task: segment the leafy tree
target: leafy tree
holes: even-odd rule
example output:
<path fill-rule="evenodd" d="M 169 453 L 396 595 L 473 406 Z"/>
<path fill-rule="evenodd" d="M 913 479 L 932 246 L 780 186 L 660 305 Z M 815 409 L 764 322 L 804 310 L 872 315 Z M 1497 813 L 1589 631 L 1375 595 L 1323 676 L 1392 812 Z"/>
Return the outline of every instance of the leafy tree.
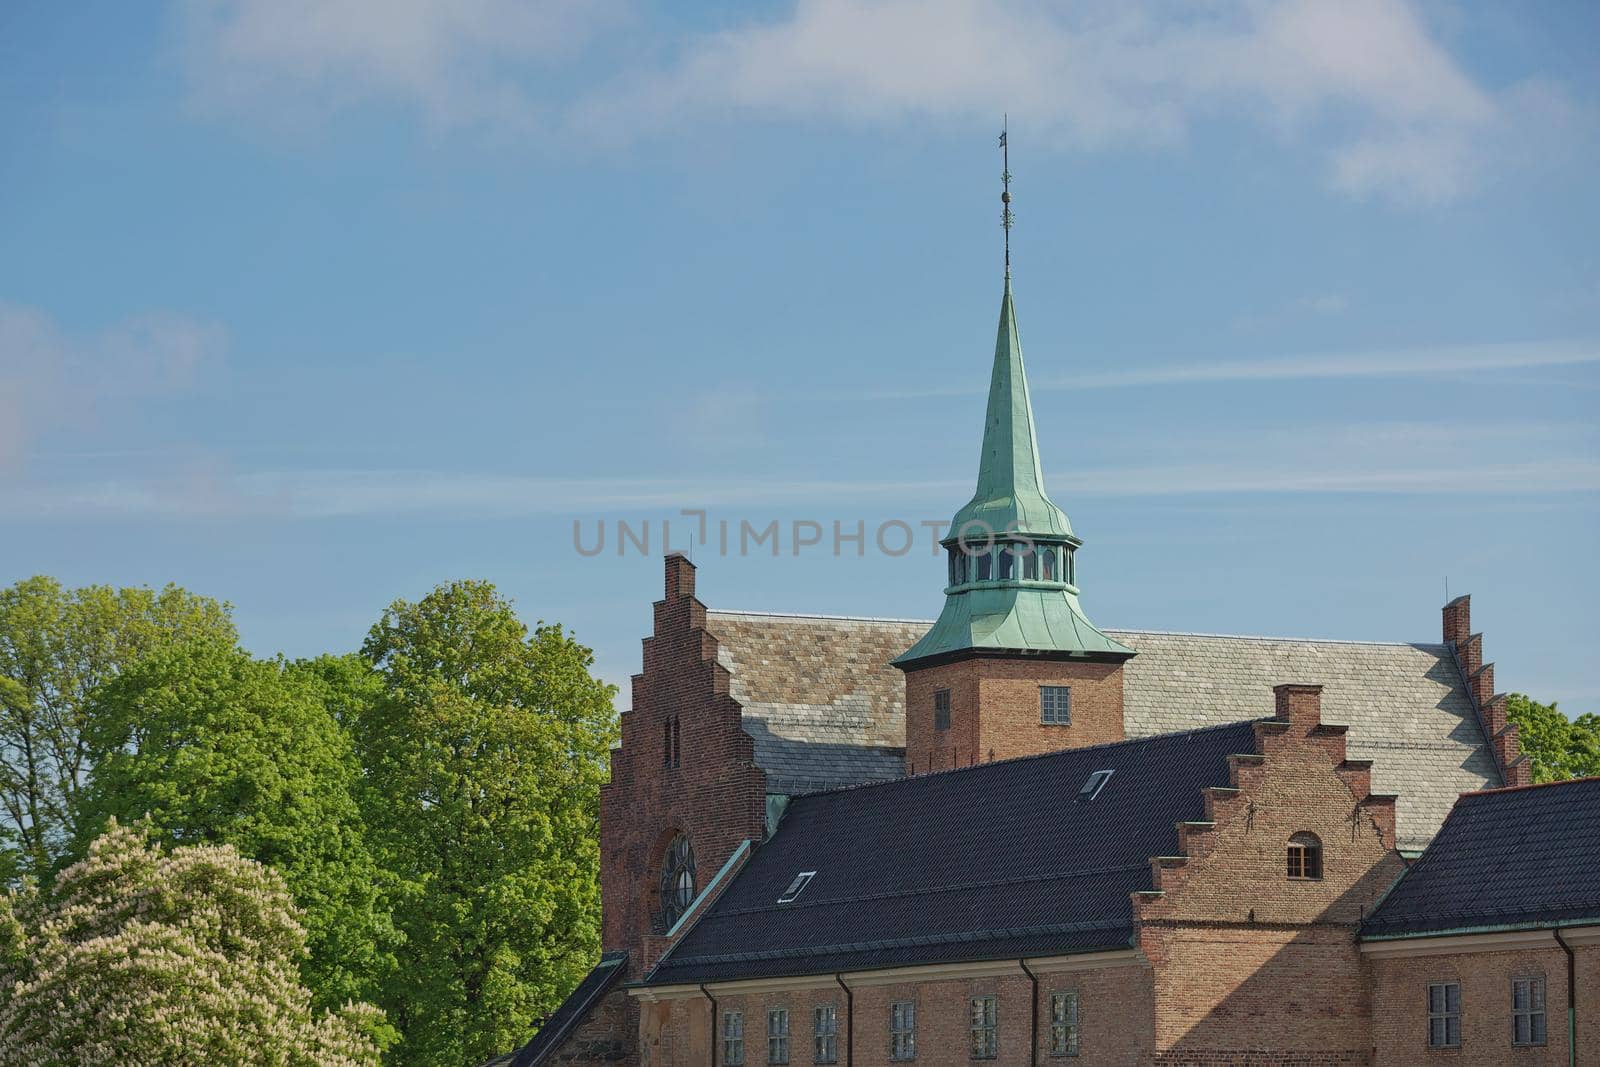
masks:
<path fill-rule="evenodd" d="M 1523 694 L 1513 693 L 1507 697 L 1507 718 L 1518 726 L 1518 738 L 1522 750 L 1532 761 L 1534 782 L 1546 782 L 1600 774 L 1600 716 L 1590 713 L 1572 720 L 1558 710 L 1555 703 L 1542 704 Z"/>
<path fill-rule="evenodd" d="M 78 833 L 77 801 L 91 767 L 85 739 L 86 698 L 93 689 L 150 650 L 178 636 L 210 636 L 231 641 L 236 637 L 228 606 L 170 585 L 161 590 L 92 586 L 69 591 L 49 577 L 34 577 L 0 590 L 0 676 L 11 683 L 0 689 L 0 844 L 9 854 L 0 861 L 0 874 L 47 877 Z"/>
<path fill-rule="evenodd" d="M 313 1011 L 310 993 L 297 982 L 296 965 L 304 950 L 304 935 L 280 875 L 224 846 L 187 846 L 165 854 L 140 831 L 113 825 L 89 847 L 88 858 L 63 870 L 48 897 L 33 887 L 0 898 L 0 1063 L 71 1067 L 117 1063 L 196 1067 L 220 1063 L 280 1067 L 377 1067 L 382 1013 L 368 1004 L 350 1004 L 333 1013 Z"/>
<path fill-rule="evenodd" d="M 311 948 L 302 973 L 322 1006 L 372 996 L 391 966 L 395 936 L 380 889 L 384 881 L 366 845 L 364 827 L 354 795 L 359 773 L 348 737 L 325 708 L 316 679 L 279 662 L 257 660 L 228 642 L 195 639 L 158 650 L 98 689 L 91 699 L 89 742 L 96 764 L 91 786 L 84 795 L 82 822 L 88 834 L 111 820 L 148 819 L 153 833 L 176 844 L 225 843 L 281 872 L 303 914 Z"/>
<path fill-rule="evenodd" d="M 599 947 L 598 794 L 614 739 L 613 688 L 590 676 L 591 653 L 556 626 L 537 625 L 531 634 L 489 583 L 465 581 L 441 586 L 417 603 L 396 601 L 371 630 L 362 652 L 381 674 L 382 691 L 353 724 L 368 783 L 368 818 L 383 861 L 405 884 L 395 919 L 405 936 L 399 972 L 382 1001 L 401 1033 L 397 1062 L 430 1067 L 481 1061 L 525 1038 L 535 1019 L 549 1012 L 591 966 Z"/>

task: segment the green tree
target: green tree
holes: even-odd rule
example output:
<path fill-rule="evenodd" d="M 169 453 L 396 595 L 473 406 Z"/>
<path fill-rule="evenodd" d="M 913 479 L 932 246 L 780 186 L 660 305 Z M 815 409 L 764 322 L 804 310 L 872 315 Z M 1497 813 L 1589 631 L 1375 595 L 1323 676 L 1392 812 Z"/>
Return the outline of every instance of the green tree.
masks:
<path fill-rule="evenodd" d="M 47 877 L 77 834 L 77 799 L 91 769 L 84 734 L 88 693 L 146 652 L 176 637 L 206 635 L 232 641 L 236 637 L 228 606 L 170 585 L 161 590 L 92 586 L 68 591 L 50 577 L 34 577 L 0 590 L 0 675 L 14 683 L 0 692 L 0 843 L 11 852 L 0 864 L 0 872 Z"/>
<path fill-rule="evenodd" d="M 63 870 L 48 896 L 35 887 L 0 897 L 0 1063 L 48 1067 L 83 1067 L 113 1063 L 201 1067 L 214 1064 L 267 1065 L 274 1067 L 378 1067 L 382 1013 L 368 1004 L 349 1004 L 335 1012 L 317 1012 L 295 973 L 305 938 L 280 875 L 240 856 L 232 847 L 200 845 L 162 852 L 141 831 L 112 825 L 90 848 L 86 859 Z"/>
<path fill-rule="evenodd" d="M 537 625 L 531 634 L 490 584 L 466 581 L 441 586 L 417 603 L 396 601 L 371 631 L 362 652 L 381 674 L 382 691 L 354 725 L 369 788 L 369 821 L 383 861 L 405 885 L 395 918 L 405 937 L 399 971 L 382 1002 L 402 1035 L 397 1062 L 442 1067 L 480 1061 L 525 1039 L 535 1019 L 551 1011 L 593 963 L 599 947 L 598 794 L 615 734 L 613 688 L 590 676 L 591 653 L 556 626 Z"/>
<path fill-rule="evenodd" d="M 321 683 L 305 671 L 255 659 L 229 642 L 195 639 L 158 649 L 97 690 L 90 701 L 90 749 L 96 763 L 91 785 L 83 796 L 82 821 L 86 838 L 111 820 L 148 819 L 154 833 L 176 844 L 225 843 L 281 872 L 304 916 L 310 951 L 302 972 L 321 1006 L 372 996 L 393 965 L 394 932 L 381 889 L 385 882 L 369 851 L 354 791 L 360 774 L 348 736 L 324 706 Z"/>
<path fill-rule="evenodd" d="M 1507 719 L 1518 726 L 1518 739 L 1522 750 L 1533 763 L 1533 779 L 1536 783 L 1600 775 L 1600 716 L 1590 713 L 1571 720 L 1553 704 L 1542 704 L 1523 694 L 1513 693 L 1507 696 Z"/>

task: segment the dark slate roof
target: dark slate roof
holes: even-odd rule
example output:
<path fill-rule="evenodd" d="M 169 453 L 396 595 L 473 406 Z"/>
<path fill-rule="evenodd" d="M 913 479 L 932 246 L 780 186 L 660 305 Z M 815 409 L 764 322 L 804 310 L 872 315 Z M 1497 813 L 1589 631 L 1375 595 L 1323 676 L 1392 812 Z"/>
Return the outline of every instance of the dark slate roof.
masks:
<path fill-rule="evenodd" d="M 1471 928 L 1530 925 L 1600 919 L 1600 777 L 1574 781 L 1470 793 L 1461 796 L 1430 846 L 1362 925 L 1367 938 L 1449 932 Z"/>
<path fill-rule="evenodd" d="M 1176 822 L 1204 818 L 1203 787 L 1228 784 L 1227 754 L 1256 751 L 1252 723 L 1244 722 L 998 762 L 879 784 L 794 797 L 775 835 L 760 846 L 719 899 L 648 977 L 649 984 L 668 984 L 1112 949 L 1130 944 L 1131 892 L 1151 889 L 1150 858 L 1177 851 Z M 1116 772 L 1095 800 L 1080 803 L 1076 797 L 1090 773 L 1101 768 Z M 797 873 L 817 872 L 796 902 L 775 903 Z"/>
<path fill-rule="evenodd" d="M 604 953 L 600 961 L 545 1021 L 538 1033 L 509 1059 L 509 1067 L 534 1067 L 543 1063 L 566 1039 L 572 1030 L 623 975 L 626 971 L 627 952 Z"/>

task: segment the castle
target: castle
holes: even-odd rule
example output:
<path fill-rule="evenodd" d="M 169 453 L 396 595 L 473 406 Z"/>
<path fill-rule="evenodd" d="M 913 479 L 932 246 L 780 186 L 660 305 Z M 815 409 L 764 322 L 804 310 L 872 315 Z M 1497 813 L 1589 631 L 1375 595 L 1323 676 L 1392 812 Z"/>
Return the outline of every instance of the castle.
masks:
<path fill-rule="evenodd" d="M 1077 578 L 1078 536 L 1045 490 L 1007 270 L 975 493 L 947 528 L 943 609 L 936 622 L 717 612 L 697 600 L 695 565 L 672 554 L 600 807 L 605 956 L 511 1063 L 724 1067 L 925 1064 L 1567 1064 L 1600 1062 L 1600 779 L 1534 787 L 1464 596 L 1446 604 L 1438 640 L 1395 644 L 1100 629 L 1088 619 Z"/>

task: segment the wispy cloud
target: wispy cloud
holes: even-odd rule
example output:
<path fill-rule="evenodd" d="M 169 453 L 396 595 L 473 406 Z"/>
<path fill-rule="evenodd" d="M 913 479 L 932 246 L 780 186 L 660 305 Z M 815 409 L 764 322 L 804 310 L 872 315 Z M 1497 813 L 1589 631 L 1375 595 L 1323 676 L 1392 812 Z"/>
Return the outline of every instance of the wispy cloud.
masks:
<path fill-rule="evenodd" d="M 291 521 L 378 518 L 429 518 L 463 521 L 550 516 L 676 515 L 681 508 L 704 508 L 768 519 L 773 512 L 810 512 L 821 520 L 897 511 L 937 518 L 972 489 L 964 477 L 895 480 L 813 479 L 778 474 L 711 481 L 673 478 L 556 478 L 461 471 L 321 470 L 231 473 L 212 464 L 184 464 L 159 477 L 119 479 L 54 477 L 48 481 L 0 481 L 0 512 L 10 520 L 167 520 L 232 519 Z M 1475 429 L 1429 422 L 1248 431 L 1161 443 L 1161 453 L 1186 458 L 1062 469 L 1051 480 L 1051 489 L 1064 501 L 1085 495 L 1150 496 L 1258 493 L 1546 494 L 1600 492 L 1600 454 L 1591 428 L 1560 424 L 1503 423 Z"/>
<path fill-rule="evenodd" d="M 136 406 L 143 400 L 188 389 L 199 367 L 222 353 L 225 339 L 221 329 L 178 314 L 154 312 L 129 318 L 94 336 L 73 336 L 62 330 L 48 314 L 36 308 L 0 301 L 0 470 L 19 466 L 38 436 L 59 429 L 82 429 Z"/>
<path fill-rule="evenodd" d="M 1516 342 L 1359 351 L 1244 360 L 1206 360 L 1126 370 L 1090 370 L 1065 378 L 1043 377 L 1029 381 L 1033 391 L 1131 388 L 1246 381 L 1259 382 L 1328 379 L 1462 376 L 1492 371 L 1600 364 L 1600 341 L 1558 341 L 1554 342 Z M 877 398 L 902 399 L 942 396 L 981 395 L 987 387 L 977 384 L 971 386 L 894 389 L 869 394 Z"/>
<path fill-rule="evenodd" d="M 533 135 L 626 141 L 709 119 L 805 119 L 857 125 L 912 122 L 969 126 L 1010 110 L 1040 148 L 1147 149 L 1180 144 L 1207 119 L 1240 117 L 1288 143 L 1310 144 L 1325 154 L 1329 185 L 1347 194 L 1432 203 L 1460 197 L 1499 169 L 1545 157 L 1585 124 L 1562 86 L 1535 81 L 1494 89 L 1469 75 L 1407 0 L 1232 0 L 1182 7 L 1151 0 L 1092 0 L 1066 5 L 1033 0 L 798 0 L 776 16 L 732 7 L 734 24 L 708 30 L 686 25 L 675 33 L 650 24 L 648 42 L 631 35 L 649 22 L 634 0 L 560 0 L 532 5 L 506 0 L 193 0 L 183 6 L 184 50 L 197 101 L 203 108 L 278 121 L 374 103 L 408 107 L 431 124 Z"/>

